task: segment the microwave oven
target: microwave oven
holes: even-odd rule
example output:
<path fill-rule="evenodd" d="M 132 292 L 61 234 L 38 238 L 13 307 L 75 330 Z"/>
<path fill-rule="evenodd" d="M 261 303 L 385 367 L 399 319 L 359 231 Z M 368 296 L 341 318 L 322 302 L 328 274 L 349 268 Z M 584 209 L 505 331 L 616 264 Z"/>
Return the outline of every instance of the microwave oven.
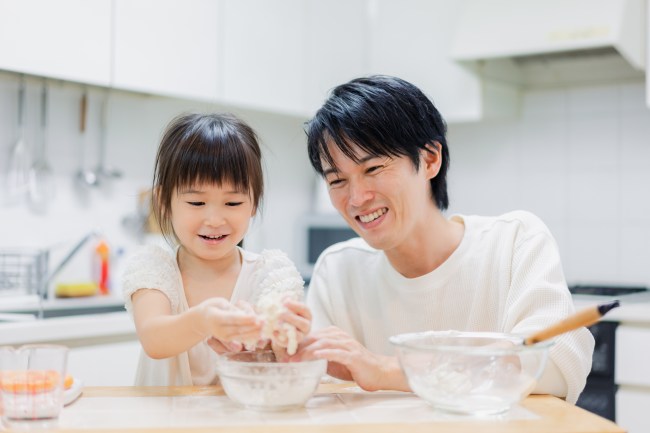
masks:
<path fill-rule="evenodd" d="M 340 215 L 336 214 L 310 214 L 302 217 L 298 220 L 297 229 L 296 264 L 307 285 L 311 276 L 315 263 L 322 252 L 328 247 L 336 243 L 344 241 L 358 236 L 348 225 Z"/>

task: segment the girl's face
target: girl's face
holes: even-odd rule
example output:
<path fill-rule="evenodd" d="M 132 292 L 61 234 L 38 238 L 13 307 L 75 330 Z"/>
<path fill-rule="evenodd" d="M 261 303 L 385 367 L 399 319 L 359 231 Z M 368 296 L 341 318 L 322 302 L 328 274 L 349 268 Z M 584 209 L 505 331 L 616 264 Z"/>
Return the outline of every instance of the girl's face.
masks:
<path fill-rule="evenodd" d="M 182 247 L 191 255 L 203 260 L 217 260 L 228 256 L 242 239 L 247 231 L 251 217 L 256 213 L 251 197 L 246 193 L 238 190 L 226 183 L 220 185 L 208 184 L 197 184 L 175 191 L 171 201 L 171 220 L 174 231 Z"/>

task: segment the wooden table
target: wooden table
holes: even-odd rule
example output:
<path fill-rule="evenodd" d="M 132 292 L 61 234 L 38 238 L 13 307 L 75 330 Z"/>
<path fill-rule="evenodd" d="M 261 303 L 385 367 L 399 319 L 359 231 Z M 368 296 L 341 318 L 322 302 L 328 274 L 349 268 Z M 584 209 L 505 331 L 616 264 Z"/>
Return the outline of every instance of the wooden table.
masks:
<path fill-rule="evenodd" d="M 411 393 L 369 393 L 360 390 L 351 383 L 338 384 L 322 384 L 306 409 L 276 413 L 256 412 L 232 406 L 220 387 L 85 387 L 81 398 L 64 409 L 57 432 L 156 432 L 163 431 L 169 433 L 191 432 L 286 433 L 296 432 L 377 433 L 407 431 L 411 433 L 430 432 L 504 433 L 515 432 L 538 433 L 620 433 L 625 431 L 613 423 L 554 397 L 545 395 L 531 396 L 505 416 L 493 416 L 480 418 L 457 416 L 450 418 L 443 413 L 438 419 L 431 415 L 438 413 Z M 374 409 L 379 418 L 350 422 L 337 422 L 336 417 L 344 418 L 349 415 L 341 402 L 347 399 L 363 410 Z M 153 417 L 153 404 L 161 404 L 164 409 L 175 413 L 173 426 L 161 419 L 157 419 L 158 426 L 146 425 L 142 418 Z M 208 417 L 219 412 L 211 405 L 219 401 L 224 409 L 220 415 L 224 420 L 224 410 L 235 424 L 224 425 Z M 301 420 L 311 407 L 320 410 L 320 418 Z M 117 428 L 105 421 L 121 418 L 125 421 Z M 416 407 L 424 417 L 413 416 L 410 407 Z M 263 414 L 272 415 L 271 422 L 263 422 Z M 334 403 L 330 408 L 325 405 L 318 406 L 318 401 Z M 398 407 L 394 405 L 392 422 L 390 416 L 391 404 L 402 404 Z M 202 420 L 196 420 L 194 414 L 201 414 Z M 133 424 L 124 419 L 133 417 Z M 164 417 L 163 412 L 157 412 L 159 417 Z"/>

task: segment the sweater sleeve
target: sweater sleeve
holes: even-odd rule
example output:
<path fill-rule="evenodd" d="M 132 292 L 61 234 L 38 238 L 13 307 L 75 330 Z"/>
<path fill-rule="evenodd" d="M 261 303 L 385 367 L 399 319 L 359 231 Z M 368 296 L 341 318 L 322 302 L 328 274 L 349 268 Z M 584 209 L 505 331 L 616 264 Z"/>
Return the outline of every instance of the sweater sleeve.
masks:
<path fill-rule="evenodd" d="M 557 247 L 548 229 L 539 221 L 543 229 L 525 233 L 515 241 L 512 269 L 511 286 L 506 304 L 503 328 L 508 332 L 526 335 L 550 325 L 575 312 L 572 300 L 566 284 Z M 561 396 L 565 392 L 567 402 L 575 403 L 585 385 L 587 376 L 590 370 L 595 339 L 585 327 L 580 329 L 558 336 L 550 350 L 548 365 L 535 390 L 538 393 L 552 393 Z"/>
<path fill-rule="evenodd" d="M 327 262 L 325 255 L 321 255 L 314 267 L 310 283 L 307 290 L 306 303 L 312 314 L 312 329 L 317 330 L 322 329 L 335 324 L 331 298 L 328 292 L 328 284 L 327 280 L 328 270 Z"/>
<path fill-rule="evenodd" d="M 177 312 L 179 307 L 179 273 L 174 259 L 169 253 L 159 246 L 147 245 L 136 251 L 129 259 L 124 271 L 122 278 L 123 294 L 127 311 L 132 312 L 132 303 L 131 298 L 134 293 L 141 289 L 153 289 L 158 290 L 166 296 L 170 301 L 172 312 Z"/>

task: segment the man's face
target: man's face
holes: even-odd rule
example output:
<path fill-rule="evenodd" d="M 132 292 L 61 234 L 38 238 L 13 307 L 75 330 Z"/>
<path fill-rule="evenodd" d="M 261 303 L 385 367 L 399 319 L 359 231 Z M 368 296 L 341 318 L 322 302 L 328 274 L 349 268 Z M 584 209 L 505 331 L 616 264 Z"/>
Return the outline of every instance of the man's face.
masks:
<path fill-rule="evenodd" d="M 420 168 L 417 172 L 411 160 L 406 157 L 390 157 L 369 155 L 357 147 L 355 154 L 359 157 L 359 164 L 346 156 L 331 142 L 328 147 L 336 167 L 331 167 L 323 160 L 324 173 L 332 203 L 354 231 L 373 247 L 381 250 L 390 251 L 407 245 L 412 236 L 418 237 L 418 230 L 426 227 L 429 210 L 436 207 L 431 198 L 430 180 L 437 172 L 437 166 L 432 168 L 426 160 L 427 156 L 421 156 Z"/>

